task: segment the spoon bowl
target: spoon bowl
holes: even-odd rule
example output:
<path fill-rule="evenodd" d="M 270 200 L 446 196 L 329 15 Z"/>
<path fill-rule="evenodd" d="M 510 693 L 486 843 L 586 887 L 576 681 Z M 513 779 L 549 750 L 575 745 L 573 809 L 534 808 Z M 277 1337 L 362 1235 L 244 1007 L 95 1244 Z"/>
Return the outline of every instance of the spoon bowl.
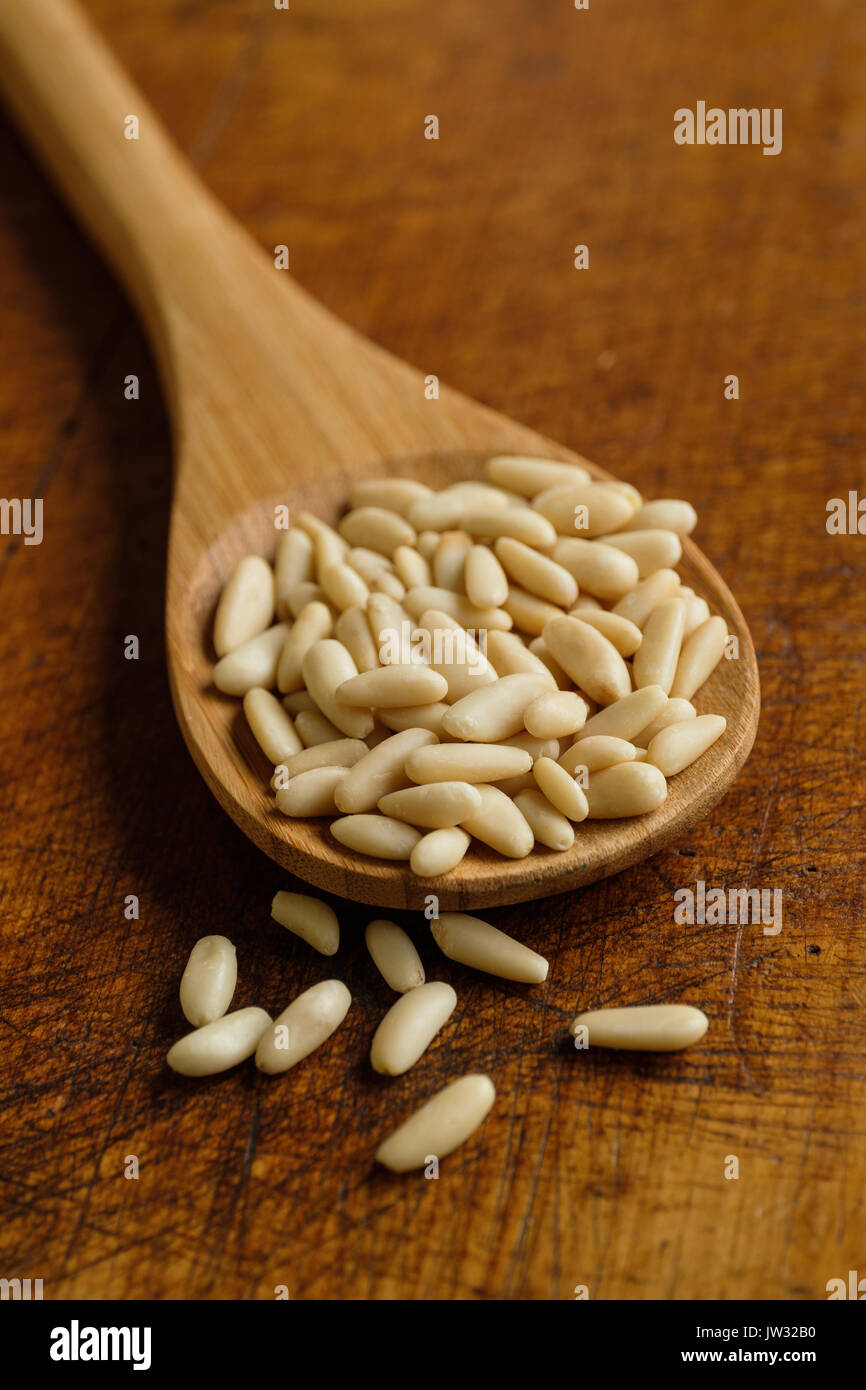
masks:
<path fill-rule="evenodd" d="M 709 812 L 739 772 L 753 744 L 758 718 L 758 672 L 748 628 L 732 595 L 697 545 L 686 539 L 679 568 L 685 582 L 705 598 L 739 640 L 739 657 L 721 663 L 694 700 L 699 711 L 725 714 L 727 731 L 699 760 L 670 781 L 667 801 L 650 815 L 622 821 L 587 821 L 577 827 L 574 846 L 562 854 L 537 847 L 526 859 L 509 861 L 476 841 L 455 872 L 421 880 L 405 864 L 381 861 L 346 849 L 329 834 L 329 819 L 293 820 L 278 811 L 267 783 L 273 770 L 251 735 L 236 699 L 220 694 L 210 680 L 215 659 L 210 640 L 213 614 L 222 585 L 239 559 L 252 551 L 272 558 L 275 540 L 273 509 L 287 498 L 274 495 L 237 517 L 202 555 L 194 569 L 178 619 L 181 628 L 171 666 L 172 688 L 180 723 L 198 768 L 225 810 L 268 856 L 306 882 L 343 898 L 391 909 L 420 909 L 428 892 L 436 894 L 441 910 L 474 910 L 547 896 L 596 881 L 641 860 L 677 838 Z M 388 474 L 418 478 L 438 488 L 469 477 L 480 477 L 484 454 L 454 453 L 369 461 L 363 470 L 335 471 L 310 486 L 292 490 L 293 504 L 335 524 L 355 476 L 373 477 Z M 581 460 L 599 479 L 611 476 Z M 537 455 L 551 458 L 550 445 Z"/>

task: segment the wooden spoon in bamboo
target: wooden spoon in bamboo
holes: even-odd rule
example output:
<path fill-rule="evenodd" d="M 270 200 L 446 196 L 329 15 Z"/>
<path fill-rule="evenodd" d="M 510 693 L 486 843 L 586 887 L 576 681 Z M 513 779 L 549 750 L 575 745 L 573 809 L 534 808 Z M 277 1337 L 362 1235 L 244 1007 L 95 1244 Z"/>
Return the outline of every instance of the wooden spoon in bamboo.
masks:
<path fill-rule="evenodd" d="M 434 487 L 481 474 L 482 459 L 493 453 L 521 453 L 570 461 L 579 456 L 445 387 L 437 400 L 426 400 L 422 375 L 342 324 L 281 271 L 204 188 L 84 16 L 69 0 L 0 0 L 0 82 L 19 123 L 136 303 L 156 352 L 174 426 L 176 465 L 167 580 L 167 643 L 169 672 L 177 718 L 195 762 L 222 806 L 264 853 L 304 880 L 337 895 L 378 906 L 420 908 L 427 893 L 437 893 L 441 907 L 470 909 L 541 897 L 596 880 L 650 855 L 706 814 L 741 769 L 755 738 L 759 706 L 758 670 L 748 628 L 731 593 L 695 544 L 686 541 L 680 572 L 739 639 L 739 660 L 722 662 L 699 697 L 701 708 L 726 715 L 728 731 L 698 762 L 671 781 L 668 799 L 655 813 L 635 820 L 583 823 L 567 853 L 536 850 L 525 860 L 509 861 L 475 844 L 457 871 L 440 879 L 417 880 L 406 865 L 383 862 L 347 851 L 332 839 L 325 821 L 291 821 L 277 812 L 266 783 L 270 770 L 246 730 L 238 703 L 214 692 L 210 624 L 220 587 L 241 555 L 274 551 L 274 505 L 310 510 L 333 521 L 352 482 L 388 472 L 419 477 Z"/>

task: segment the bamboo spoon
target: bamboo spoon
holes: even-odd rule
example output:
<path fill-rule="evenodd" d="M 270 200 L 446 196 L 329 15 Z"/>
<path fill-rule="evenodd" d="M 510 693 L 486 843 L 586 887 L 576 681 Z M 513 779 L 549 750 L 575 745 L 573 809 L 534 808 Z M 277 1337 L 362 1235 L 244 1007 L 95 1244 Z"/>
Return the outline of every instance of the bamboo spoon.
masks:
<path fill-rule="evenodd" d="M 275 504 L 311 510 L 332 521 L 352 481 L 389 472 L 417 476 L 436 488 L 461 477 L 478 477 L 485 455 L 516 452 L 571 461 L 579 456 L 449 389 L 427 401 L 421 374 L 357 334 L 315 302 L 265 254 L 204 188 L 89 23 L 70 0 L 0 0 L 0 79 L 8 104 L 68 200 L 127 288 L 149 331 L 170 405 L 177 454 L 167 576 L 167 651 L 174 708 L 195 763 L 225 810 L 265 853 L 301 878 L 336 895 L 380 906 L 421 908 L 427 893 L 437 893 L 441 908 L 476 908 L 537 898 L 591 882 L 647 857 L 708 813 L 742 767 L 754 741 L 760 705 L 755 654 L 745 621 L 731 593 L 696 545 L 686 541 L 681 571 L 739 639 L 740 657 L 717 667 L 700 702 L 728 719 L 727 734 L 671 784 L 667 801 L 653 814 L 631 821 L 583 823 L 567 853 L 536 851 L 526 860 L 508 861 L 474 844 L 464 864 L 443 879 L 418 880 L 403 864 L 383 863 L 348 851 L 331 839 L 326 822 L 291 822 L 275 810 L 265 782 L 269 770 L 245 728 L 236 703 L 217 695 L 211 684 L 210 622 L 221 585 L 241 554 L 273 552 Z M 139 139 L 124 138 L 128 116 L 138 117 Z"/>

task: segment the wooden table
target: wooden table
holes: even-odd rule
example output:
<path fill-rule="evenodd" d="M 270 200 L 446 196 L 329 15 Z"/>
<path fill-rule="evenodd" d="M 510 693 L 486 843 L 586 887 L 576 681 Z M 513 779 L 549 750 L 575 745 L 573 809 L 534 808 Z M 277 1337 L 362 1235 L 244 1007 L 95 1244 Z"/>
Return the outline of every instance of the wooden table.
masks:
<path fill-rule="evenodd" d="M 287 243 L 297 277 L 339 315 L 417 366 L 584 452 L 651 495 L 688 496 L 700 510 L 699 541 L 736 592 L 756 637 L 765 702 L 758 742 L 742 777 L 708 820 L 668 853 L 588 890 L 492 916 L 552 960 L 548 985 L 533 989 L 490 982 L 438 959 L 423 920 L 410 921 L 431 974 L 457 985 L 460 1013 L 414 1071 L 394 1082 L 373 1076 L 366 1059 L 372 1029 L 391 996 L 364 953 L 361 928 L 371 913 L 341 907 L 345 945 L 336 966 L 356 997 L 345 1027 L 319 1056 L 276 1082 L 246 1068 L 199 1084 L 168 1074 L 163 1054 L 183 1028 L 176 985 L 195 938 L 220 931 L 239 943 L 239 1003 L 277 1008 L 334 968 L 268 919 L 271 895 L 288 884 L 222 814 L 192 766 L 174 721 L 165 678 L 161 615 L 171 448 L 154 368 L 128 307 L 6 123 L 0 129 L 5 211 L 0 227 L 2 493 L 45 499 L 42 546 L 2 537 L 3 998 L 2 1273 L 44 1278 L 46 1297 L 272 1298 L 280 1284 L 295 1298 L 572 1298 L 579 1284 L 595 1299 L 824 1298 L 826 1282 L 864 1264 L 864 1073 L 863 706 L 866 537 L 826 533 L 826 500 L 865 488 L 863 391 L 866 344 L 863 243 L 866 16 L 851 4 L 593 3 L 587 12 L 514 0 L 496 6 L 295 0 L 288 14 L 257 0 L 139 0 L 133 7 L 88 0 L 88 7 L 211 186 L 266 247 Z M 450 1077 L 476 1068 L 494 1076 L 499 1099 L 481 1134 L 443 1165 L 438 1182 L 377 1172 L 371 1153 L 396 1120 Z M 687 1000 L 711 1016 L 702 1045 L 671 1057 L 574 1053 L 565 1029 L 577 1006 Z M 698 102 L 784 109 L 784 148 L 677 146 L 672 113 Z M 782 890 L 784 926 L 675 924 L 673 893 L 697 884 Z M 140 401 L 123 398 L 127 374 L 141 377 Z M 423 139 L 426 115 L 439 115 L 439 142 Z M 573 247 L 589 246 L 589 270 L 573 269 Z M 123 658 L 128 634 L 140 637 L 140 660 Z M 739 400 L 724 398 L 727 375 L 739 376 Z"/>

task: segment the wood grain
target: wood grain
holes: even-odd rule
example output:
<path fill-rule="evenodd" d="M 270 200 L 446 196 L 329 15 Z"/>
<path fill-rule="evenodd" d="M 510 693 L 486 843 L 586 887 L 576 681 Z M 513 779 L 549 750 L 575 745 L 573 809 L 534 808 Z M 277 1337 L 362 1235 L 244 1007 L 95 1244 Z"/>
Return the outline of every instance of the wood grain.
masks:
<path fill-rule="evenodd" d="M 615 879 L 492 918 L 551 958 L 549 983 L 536 991 L 488 982 L 437 958 L 420 914 L 402 914 L 433 976 L 455 983 L 459 1010 L 419 1067 L 394 1083 L 372 1075 L 365 1054 L 389 994 L 363 953 L 364 911 L 341 907 L 345 944 L 339 960 L 356 1001 L 341 1032 L 317 1059 L 276 1083 L 247 1070 L 199 1085 L 168 1076 L 163 1055 L 183 1026 L 175 994 L 186 953 L 199 934 L 223 930 L 239 943 L 239 1002 L 274 1008 L 333 969 L 267 919 L 270 896 L 291 881 L 267 864 L 206 793 L 172 722 L 161 633 L 170 452 L 154 371 L 125 303 L 7 127 L 0 148 L 8 206 L 0 231 L 5 333 L 0 344 L 4 496 L 45 497 L 43 545 L 2 537 L 3 992 L 7 1063 L 0 1154 L 3 1272 L 45 1278 L 47 1297 L 268 1297 L 284 1282 L 294 1298 L 569 1298 L 580 1283 L 596 1298 L 824 1297 L 826 1280 L 863 1265 L 864 899 L 856 855 L 862 835 L 863 537 L 826 534 L 825 500 L 863 486 L 862 182 L 858 179 L 865 21 L 830 3 L 792 13 L 780 0 L 740 13 L 718 3 L 650 11 L 631 0 L 540 17 L 527 0 L 509 0 L 495 15 L 448 0 L 435 14 L 394 0 L 268 13 L 258 3 L 150 0 L 122 9 L 94 0 L 87 6 L 216 193 L 266 248 L 289 243 L 296 277 L 337 315 L 415 366 L 588 455 L 651 495 L 689 495 L 703 518 L 696 539 L 737 595 L 757 644 L 765 707 L 755 753 L 723 803 L 678 844 Z M 453 1075 L 488 1068 L 500 1097 L 481 1134 L 428 1182 L 373 1171 L 375 1142 L 413 1106 Z M 575 1056 L 565 1033 L 576 1008 L 667 999 L 698 1004 L 712 1019 L 706 1041 L 682 1057 Z M 785 150 L 774 160 L 751 148 L 679 149 L 671 139 L 673 110 L 702 99 L 784 107 Z M 783 890 L 785 917 L 778 937 L 753 926 L 675 925 L 672 893 L 696 882 Z M 422 140 L 427 112 L 440 114 L 440 142 Z M 571 268 L 575 243 L 590 245 L 590 271 Z M 140 374 L 142 400 L 124 401 L 123 378 Z M 123 660 L 125 634 L 140 635 L 141 660 Z M 739 373 L 740 401 L 723 399 L 726 373 Z M 140 920 L 123 919 L 127 893 L 140 896 Z M 723 1179 L 727 1154 L 740 1157 L 740 1179 Z M 122 1177 L 127 1154 L 141 1161 L 138 1181 Z"/>

